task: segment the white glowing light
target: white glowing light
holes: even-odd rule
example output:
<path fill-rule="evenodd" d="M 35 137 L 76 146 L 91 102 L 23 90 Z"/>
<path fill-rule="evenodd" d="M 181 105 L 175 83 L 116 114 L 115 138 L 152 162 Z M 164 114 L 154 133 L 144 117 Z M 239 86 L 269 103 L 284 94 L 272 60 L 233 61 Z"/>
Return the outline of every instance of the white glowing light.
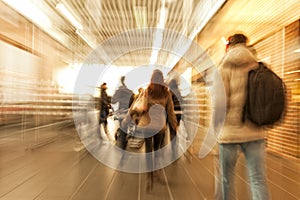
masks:
<path fill-rule="evenodd" d="M 77 29 L 76 32 L 92 49 L 95 49 L 97 47 L 96 44 L 93 43 L 90 38 L 83 30 Z"/>
<path fill-rule="evenodd" d="M 1 0 L 5 3 L 21 14 L 23 15 L 31 21 L 45 30 L 46 30 L 52 26 L 52 23 L 50 19 L 35 5 L 29 0 L 24 0 L 20 1 L 14 0 Z"/>
<path fill-rule="evenodd" d="M 296 53 L 300 53 L 300 48 L 293 51 Z"/>
<path fill-rule="evenodd" d="M 60 87 L 60 92 L 67 93 L 73 93 L 74 89 L 75 82 L 80 68 L 80 64 L 74 63 L 76 64 L 71 64 L 66 68 L 60 71 L 57 78 L 58 79 L 58 83 Z"/>
<path fill-rule="evenodd" d="M 83 27 L 80 22 L 78 22 L 75 18 L 66 8 L 62 3 L 58 3 L 56 6 L 56 7 L 66 19 L 70 21 L 70 23 L 78 29 L 83 29 Z"/>

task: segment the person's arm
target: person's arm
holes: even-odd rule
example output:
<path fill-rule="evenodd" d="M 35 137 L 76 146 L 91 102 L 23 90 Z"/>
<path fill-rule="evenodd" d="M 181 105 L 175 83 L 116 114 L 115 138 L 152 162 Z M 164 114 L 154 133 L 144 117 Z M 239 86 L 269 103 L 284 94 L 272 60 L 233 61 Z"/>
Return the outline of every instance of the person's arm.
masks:
<path fill-rule="evenodd" d="M 101 94 L 101 100 L 102 104 L 106 105 L 108 108 L 110 107 L 111 97 L 109 96 L 105 93 L 104 92 L 102 96 Z"/>
<path fill-rule="evenodd" d="M 166 106 L 167 118 L 168 122 L 172 127 L 175 131 L 176 130 L 178 126 L 176 116 L 174 110 L 174 106 L 171 94 L 169 91 L 169 95 L 167 97 L 167 102 Z"/>
<path fill-rule="evenodd" d="M 113 95 L 111 99 L 111 103 L 114 104 L 118 102 L 119 102 L 120 97 L 120 93 L 119 90 L 117 90 L 114 95 Z"/>
<path fill-rule="evenodd" d="M 130 97 L 129 104 L 129 108 L 130 108 L 135 99 L 135 94 L 133 92 L 132 95 Z"/>
<path fill-rule="evenodd" d="M 230 70 L 229 68 L 225 68 L 221 67 L 219 70 L 220 75 L 222 79 L 224 87 L 222 88 L 220 87 L 223 85 L 215 85 L 214 90 L 214 92 L 218 93 L 218 90 L 222 90 L 224 88 L 225 90 L 225 94 L 226 98 L 230 99 Z M 220 100 L 222 99 L 218 99 L 216 100 Z M 228 100 L 227 103 L 229 102 Z M 227 106 L 228 108 L 228 105 Z"/>

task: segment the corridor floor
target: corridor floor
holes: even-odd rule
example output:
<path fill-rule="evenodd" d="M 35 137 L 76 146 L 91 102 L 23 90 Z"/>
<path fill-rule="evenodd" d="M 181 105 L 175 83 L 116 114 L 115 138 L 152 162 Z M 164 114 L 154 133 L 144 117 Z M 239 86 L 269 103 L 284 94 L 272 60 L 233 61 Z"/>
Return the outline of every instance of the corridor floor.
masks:
<path fill-rule="evenodd" d="M 21 136 L 19 132 L 14 134 L 12 130 L 3 130 L 0 139 L 0 199 L 19 200 L 30 200 L 34 199 L 55 200 L 75 199 L 84 200 L 96 199 L 100 200 L 104 199 L 117 200 L 150 200 L 187 199 L 191 200 L 198 199 L 213 199 L 214 187 L 213 156 L 209 155 L 202 160 L 197 157 L 197 147 L 196 140 L 188 151 L 176 161 L 161 170 L 155 172 L 154 181 L 154 189 L 150 192 L 146 192 L 147 175 L 144 173 L 128 173 L 115 170 L 104 165 L 96 159 L 85 149 L 77 149 L 78 141 L 76 138 L 76 129 L 68 127 L 56 130 L 46 130 L 39 134 L 39 138 L 35 132 L 27 132 Z M 270 190 L 272 194 L 273 199 L 280 199 L 291 200 L 300 198 L 300 177 L 299 162 L 287 162 L 273 155 L 268 155 L 268 170 Z M 242 157 L 238 168 L 236 185 L 238 199 L 250 199 L 247 184 L 244 177 L 245 172 L 245 168 Z M 35 144 L 37 140 L 40 141 L 41 146 Z"/>

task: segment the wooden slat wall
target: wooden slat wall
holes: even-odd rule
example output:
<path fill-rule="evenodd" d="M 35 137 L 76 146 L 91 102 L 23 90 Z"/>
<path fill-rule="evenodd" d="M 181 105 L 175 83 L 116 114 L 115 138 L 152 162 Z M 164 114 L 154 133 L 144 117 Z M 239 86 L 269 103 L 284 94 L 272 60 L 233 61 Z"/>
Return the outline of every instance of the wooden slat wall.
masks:
<path fill-rule="evenodd" d="M 300 47 L 300 32 L 299 19 L 297 21 L 271 34 L 266 36 L 253 45 L 257 52 L 258 59 L 265 61 L 274 72 L 284 80 L 287 89 L 286 98 L 286 109 L 282 120 L 272 127 L 266 129 L 267 145 L 268 150 L 284 157 L 296 158 L 296 159 L 300 158 L 300 118 L 299 114 L 300 108 L 300 53 L 293 52 Z M 210 122 L 209 114 L 210 108 L 208 104 L 209 100 L 209 96 L 205 89 L 206 85 L 199 83 L 198 78 L 200 81 L 199 74 L 193 73 L 193 87 L 198 89 L 196 90 L 201 114 L 199 125 L 201 127 L 208 127 Z M 219 55 L 224 55 L 223 49 L 214 44 L 208 51 L 209 55 L 215 58 L 214 60 L 221 60 L 216 57 L 222 57 Z M 218 52 L 214 51 L 210 54 L 209 50 L 211 49 L 219 50 Z"/>
<path fill-rule="evenodd" d="M 300 66 L 299 53 L 293 52 L 299 48 L 299 19 L 293 23 L 273 34 L 261 40 L 256 44 L 254 46 L 258 54 L 258 58 L 266 61 L 272 70 L 284 80 L 287 89 L 286 102 L 286 111 L 282 120 L 273 127 L 267 130 L 268 150 L 275 152 L 281 155 L 296 158 L 300 158 L 299 146 L 300 146 L 299 123 L 300 118 L 299 115 L 300 108 L 299 93 L 299 64 Z"/>
<path fill-rule="evenodd" d="M 197 134 L 190 149 L 191 152 L 195 152 L 197 155 L 199 151 L 199 149 L 203 144 L 204 139 L 207 133 L 207 131 L 210 125 L 211 119 L 211 100 L 210 95 L 207 88 L 208 87 L 208 83 L 206 83 L 202 76 L 197 70 L 193 70 L 192 77 L 192 87 L 194 94 L 197 98 L 198 109 L 199 115 L 198 129 Z"/>

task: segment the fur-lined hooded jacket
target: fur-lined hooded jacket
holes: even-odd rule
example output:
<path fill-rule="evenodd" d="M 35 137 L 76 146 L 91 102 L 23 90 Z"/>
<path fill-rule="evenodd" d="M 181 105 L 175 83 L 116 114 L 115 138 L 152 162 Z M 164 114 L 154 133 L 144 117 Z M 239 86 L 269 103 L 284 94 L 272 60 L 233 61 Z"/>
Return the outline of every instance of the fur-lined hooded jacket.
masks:
<path fill-rule="evenodd" d="M 256 126 L 249 121 L 244 122 L 242 121 L 243 115 L 243 111 L 246 98 L 247 91 L 248 73 L 249 71 L 258 67 L 257 61 L 253 54 L 248 47 L 244 44 L 237 44 L 229 48 L 220 66 L 219 72 L 223 80 L 226 96 L 226 101 L 227 101 L 225 122 L 218 139 L 218 143 L 241 143 L 263 139 L 264 139 L 264 132 L 262 128 Z"/>

